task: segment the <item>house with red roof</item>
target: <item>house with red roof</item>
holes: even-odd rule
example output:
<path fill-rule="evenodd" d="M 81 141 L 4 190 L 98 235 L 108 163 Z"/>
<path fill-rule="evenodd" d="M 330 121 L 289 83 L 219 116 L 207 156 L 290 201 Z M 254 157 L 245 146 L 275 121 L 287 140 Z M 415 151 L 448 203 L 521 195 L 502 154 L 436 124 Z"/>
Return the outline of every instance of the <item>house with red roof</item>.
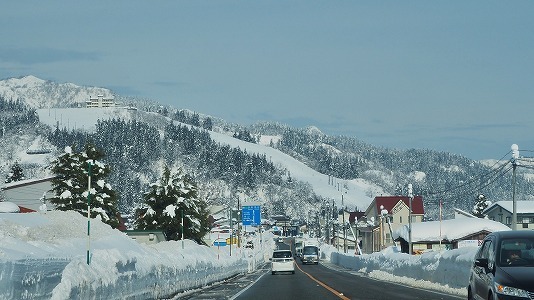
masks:
<path fill-rule="evenodd" d="M 402 226 L 409 224 L 410 206 L 410 198 L 406 196 L 376 196 L 373 200 L 365 212 L 367 224 L 365 228 L 361 228 L 360 234 L 362 237 L 362 249 L 364 253 L 369 253 L 379 251 L 389 246 L 394 245 L 394 241 L 392 238 L 392 233 Z M 411 201 L 412 213 L 412 223 L 418 223 L 423 221 L 424 213 L 423 196 L 414 196 Z"/>

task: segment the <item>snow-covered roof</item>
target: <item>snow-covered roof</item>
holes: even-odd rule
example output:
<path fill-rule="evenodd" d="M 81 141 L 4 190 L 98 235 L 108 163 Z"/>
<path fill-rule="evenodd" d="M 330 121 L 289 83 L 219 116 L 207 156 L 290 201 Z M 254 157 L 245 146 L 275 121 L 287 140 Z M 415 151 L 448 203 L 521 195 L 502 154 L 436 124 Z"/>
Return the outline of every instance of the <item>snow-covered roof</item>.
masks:
<path fill-rule="evenodd" d="M 530 213 L 534 213 L 534 201 L 516 201 L 516 212 L 522 214 Z M 486 208 L 483 212 L 483 213 L 487 213 L 488 212 L 497 206 L 499 206 L 511 213 L 512 213 L 513 209 L 513 201 L 499 201 L 492 204 Z"/>
<path fill-rule="evenodd" d="M 26 180 L 15 181 L 8 183 L 3 184 L 0 188 L 4 189 L 5 190 L 10 189 L 21 186 L 25 186 L 35 184 L 37 184 L 43 182 L 50 181 L 56 176 L 47 176 L 49 177 L 42 178 L 24 179 Z"/>
<path fill-rule="evenodd" d="M 446 240 L 450 241 L 457 240 L 475 233 L 485 230 L 490 232 L 511 230 L 508 226 L 498 222 L 486 219 L 476 218 L 462 218 L 458 219 L 454 219 L 439 221 L 422 222 L 412 223 L 412 241 L 433 241 Z M 395 240 L 399 238 L 409 241 L 408 225 L 406 225 L 393 232 L 393 237 Z"/>
<path fill-rule="evenodd" d="M 20 212 L 20 208 L 14 203 L 10 202 L 0 202 L 0 213 L 16 213 Z"/>

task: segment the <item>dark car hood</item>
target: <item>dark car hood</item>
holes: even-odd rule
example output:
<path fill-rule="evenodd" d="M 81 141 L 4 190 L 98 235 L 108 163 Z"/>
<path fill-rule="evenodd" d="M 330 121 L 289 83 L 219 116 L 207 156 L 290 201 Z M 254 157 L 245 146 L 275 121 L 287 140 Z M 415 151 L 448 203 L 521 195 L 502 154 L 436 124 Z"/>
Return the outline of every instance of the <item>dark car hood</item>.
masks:
<path fill-rule="evenodd" d="M 521 289 L 533 291 L 534 275 L 534 266 L 527 267 L 517 266 L 514 267 L 500 267 L 502 271 L 501 275 L 503 275 L 498 277 L 494 279 L 501 284 L 516 287 Z"/>

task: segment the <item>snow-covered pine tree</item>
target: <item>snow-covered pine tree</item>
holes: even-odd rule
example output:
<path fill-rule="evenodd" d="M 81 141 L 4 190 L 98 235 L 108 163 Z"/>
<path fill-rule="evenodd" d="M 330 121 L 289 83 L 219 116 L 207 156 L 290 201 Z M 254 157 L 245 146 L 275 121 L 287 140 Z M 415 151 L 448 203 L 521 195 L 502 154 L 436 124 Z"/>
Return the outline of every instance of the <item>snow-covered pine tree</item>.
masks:
<path fill-rule="evenodd" d="M 25 178 L 22 167 L 20 165 L 17 160 L 11 167 L 11 171 L 6 177 L 5 183 L 9 183 L 11 182 L 23 180 Z"/>
<path fill-rule="evenodd" d="M 180 170 L 172 174 L 168 167 L 165 167 L 161 179 L 150 185 L 149 190 L 144 194 L 145 202 L 143 206 L 137 209 L 134 227 L 140 230 L 162 230 L 165 234 L 167 240 L 178 240 L 182 238 L 182 228 L 181 221 L 183 211 L 184 223 L 184 238 L 194 240 L 201 244 L 201 239 L 209 230 L 209 225 L 207 207 L 205 202 L 197 198 L 197 186 L 190 176 L 186 175 Z"/>
<path fill-rule="evenodd" d="M 483 218 L 486 216 L 482 213 L 491 203 L 491 201 L 487 200 L 485 196 L 486 195 L 480 194 L 476 197 L 475 202 L 475 204 L 472 210 L 473 215 L 479 218 Z"/>
<path fill-rule="evenodd" d="M 111 171 L 108 165 L 105 164 L 100 160 L 105 156 L 91 144 L 86 144 L 84 152 L 76 153 L 73 147 L 66 147 L 64 153 L 53 162 L 52 171 L 56 176 L 52 181 L 52 190 L 56 194 L 49 201 L 56 206 L 58 210 L 74 210 L 85 216 L 87 214 L 89 167 L 91 163 L 91 191 L 90 198 L 91 212 L 90 214 L 92 218 L 99 218 L 105 223 L 116 229 L 119 225 L 119 214 L 117 208 L 117 200 L 116 193 L 105 180 Z"/>

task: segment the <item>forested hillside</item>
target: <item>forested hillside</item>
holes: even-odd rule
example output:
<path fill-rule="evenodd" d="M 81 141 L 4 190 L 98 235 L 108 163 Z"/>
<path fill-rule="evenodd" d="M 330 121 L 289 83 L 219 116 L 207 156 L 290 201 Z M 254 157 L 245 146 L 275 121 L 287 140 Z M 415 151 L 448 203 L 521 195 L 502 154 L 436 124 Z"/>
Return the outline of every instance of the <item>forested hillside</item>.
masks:
<path fill-rule="evenodd" d="M 345 179 L 364 178 L 379 185 L 392 195 L 407 195 L 406 187 L 410 182 L 414 187 L 414 194 L 423 195 L 426 210 L 429 218 L 436 218 L 440 200 L 449 217 L 456 207 L 470 212 L 477 196 L 482 193 L 489 201 L 511 200 L 512 194 L 512 166 L 509 155 L 489 166 L 456 154 L 435 151 L 427 149 L 413 149 L 403 150 L 373 146 L 353 138 L 341 136 L 328 136 L 313 128 L 296 129 L 268 124 L 259 124 L 252 128 L 258 134 L 265 128 L 273 134 L 279 133 L 282 137 L 274 146 L 300 160 L 306 162 L 309 166 L 322 173 Z M 534 194 L 534 187 L 524 176 L 517 176 L 516 190 L 521 192 L 517 199 L 531 199 Z M 526 170 L 517 169 L 520 174 Z"/>
<path fill-rule="evenodd" d="M 292 156 L 320 173 L 346 180 L 362 178 L 378 185 L 388 194 L 406 195 L 407 183 L 413 184 L 415 194 L 423 195 L 428 219 L 437 218 L 439 201 L 443 202 L 445 217 L 451 217 L 455 207 L 468 211 L 472 209 L 479 194 L 484 194 L 489 201 L 511 200 L 512 187 L 511 166 L 508 155 L 491 167 L 452 153 L 439 152 L 428 149 L 412 149 L 404 150 L 374 146 L 352 137 L 324 135 L 318 128 L 292 128 L 284 124 L 264 122 L 248 126 L 229 124 L 222 120 L 186 110 L 160 106 L 150 102 L 138 102 L 138 109 L 152 112 L 136 120 L 111 119 L 97 122 L 95 132 L 89 132 L 58 127 L 49 128 L 39 125 L 35 111 L 20 101 L 0 99 L 0 120 L 2 127 L 2 150 L 12 148 L 16 135 L 22 132 L 36 136 L 42 136 L 56 148 L 55 156 L 66 146 L 81 147 L 91 141 L 105 153 L 105 161 L 114 169 L 109 179 L 119 193 L 120 210 L 125 213 L 131 212 L 140 202 L 148 184 L 157 178 L 163 165 L 176 166 L 195 177 L 200 184 L 199 195 L 210 204 L 235 205 L 238 198 L 245 195 L 253 199 L 266 199 L 268 203 L 262 207 L 266 216 L 286 213 L 298 218 L 316 218 L 321 210 L 320 204 L 330 200 L 314 195 L 313 188 L 302 182 L 294 181 L 283 166 L 274 166 L 265 155 L 249 154 L 246 150 L 219 144 L 211 139 L 208 130 L 218 130 L 230 136 L 250 142 L 257 142 L 260 136 L 276 136 L 269 145 Z M 526 177 L 518 176 L 516 184 L 517 199 L 531 199 L 534 192 Z M 28 174 L 40 173 L 46 167 L 29 163 L 22 165 Z M 5 173 L 11 161 L 5 154 L 1 170 Z M 130 99 L 129 104 L 136 104 L 135 99 Z"/>

